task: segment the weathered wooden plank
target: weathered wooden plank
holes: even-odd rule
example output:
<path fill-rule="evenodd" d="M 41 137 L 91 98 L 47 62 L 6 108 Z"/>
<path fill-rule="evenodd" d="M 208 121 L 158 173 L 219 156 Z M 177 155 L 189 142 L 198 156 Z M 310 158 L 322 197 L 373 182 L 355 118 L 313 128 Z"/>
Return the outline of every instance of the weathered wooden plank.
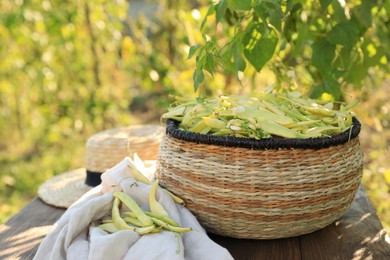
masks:
<path fill-rule="evenodd" d="M 314 233 L 294 238 L 271 240 L 252 240 L 228 238 L 210 234 L 211 238 L 218 243 L 227 248 L 236 259 L 304 259 L 390 259 L 390 242 L 386 241 L 386 234 L 374 210 L 365 196 L 364 191 L 360 189 L 349 211 L 338 221 L 327 227 Z M 35 199 L 30 203 L 24 209 L 0 227 L 0 259 L 32 259 L 41 241 L 51 229 L 54 223 L 66 210 L 45 205 L 40 199 Z"/>
<path fill-rule="evenodd" d="M 374 209 L 369 202 L 362 187 L 360 187 L 350 208 L 344 216 L 331 225 L 323 229 L 313 233 L 299 237 L 300 241 L 302 259 L 316 259 L 320 260 L 335 259 L 390 259 L 390 240 L 383 227 Z"/>
<path fill-rule="evenodd" d="M 279 239 L 273 240 L 257 240 L 243 239 L 229 238 L 220 236 L 213 234 L 209 234 L 211 239 L 212 239 L 223 247 L 227 248 L 234 258 L 234 259 L 245 260 L 287 260 L 285 259 L 293 260 L 297 260 L 301 259 L 299 242 L 298 238 Z"/>
<path fill-rule="evenodd" d="M 3 225 L 0 226 L 0 259 L 32 259 L 35 254 L 38 247 L 43 238 L 47 235 L 52 228 L 52 224 L 63 214 L 65 210 L 49 206 L 45 204 L 39 199 L 35 199 L 25 207 L 16 215 L 9 220 Z"/>

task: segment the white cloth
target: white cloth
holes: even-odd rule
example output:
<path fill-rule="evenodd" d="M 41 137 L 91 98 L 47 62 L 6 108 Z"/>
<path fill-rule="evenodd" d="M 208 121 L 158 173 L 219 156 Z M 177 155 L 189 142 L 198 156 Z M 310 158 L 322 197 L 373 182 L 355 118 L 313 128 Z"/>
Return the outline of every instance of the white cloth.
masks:
<path fill-rule="evenodd" d="M 88 192 L 68 209 L 64 214 L 55 224 L 53 229 L 42 242 L 34 258 L 38 260 L 45 259 L 59 260 L 64 259 L 91 259 L 95 260 L 104 259 L 126 259 L 165 260 L 186 259 L 201 260 L 205 259 L 222 260 L 228 260 L 233 259 L 228 251 L 210 239 L 193 214 L 185 207 L 174 202 L 170 196 L 159 187 L 156 196 L 158 200 L 168 212 L 171 218 L 184 227 L 193 227 L 193 231 L 181 234 L 163 230 L 161 233 L 149 234 L 141 236 L 130 230 L 124 230 L 110 234 L 91 224 L 105 217 L 110 217 L 113 197 L 111 192 L 122 190 L 131 196 L 145 210 L 149 210 L 148 195 L 151 186 L 134 180 L 128 165 L 137 168 L 147 176 L 141 160 L 132 160 L 127 156 L 123 161 L 102 175 L 102 184 Z"/>

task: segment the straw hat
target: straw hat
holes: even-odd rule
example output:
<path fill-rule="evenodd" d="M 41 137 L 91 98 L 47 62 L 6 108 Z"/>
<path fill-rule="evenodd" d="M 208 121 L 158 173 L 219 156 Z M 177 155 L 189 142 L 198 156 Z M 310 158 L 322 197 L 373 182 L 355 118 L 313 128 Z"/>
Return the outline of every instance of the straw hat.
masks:
<path fill-rule="evenodd" d="M 159 145 L 165 133 L 165 127 L 154 125 L 135 125 L 133 126 L 116 128 L 104 131 L 90 137 L 86 143 L 86 168 L 82 168 L 69 171 L 53 177 L 42 184 L 38 190 L 38 196 L 47 204 L 63 208 L 67 208 L 84 194 L 95 186 L 101 184 L 100 175 L 121 161 L 127 156 L 132 157 L 135 152 L 150 168 L 156 162 Z"/>

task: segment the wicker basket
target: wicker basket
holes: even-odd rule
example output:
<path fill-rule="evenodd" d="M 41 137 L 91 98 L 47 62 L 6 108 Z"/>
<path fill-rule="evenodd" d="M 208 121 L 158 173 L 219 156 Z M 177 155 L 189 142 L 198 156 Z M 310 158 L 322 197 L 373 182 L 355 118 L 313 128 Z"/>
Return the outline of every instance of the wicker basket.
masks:
<path fill-rule="evenodd" d="M 359 142 L 360 122 L 354 118 L 354 127 L 349 131 L 331 138 L 293 139 L 272 138 L 260 140 L 230 137 L 217 137 L 186 132 L 178 129 L 178 122 L 171 120 L 167 122 L 167 134 L 160 145 L 157 166 L 157 172 L 161 185 L 181 196 L 206 230 L 213 233 L 237 238 L 260 239 L 272 239 L 296 236 L 312 232 L 327 226 L 343 215 L 350 206 L 361 181 L 363 165 L 363 155 Z"/>

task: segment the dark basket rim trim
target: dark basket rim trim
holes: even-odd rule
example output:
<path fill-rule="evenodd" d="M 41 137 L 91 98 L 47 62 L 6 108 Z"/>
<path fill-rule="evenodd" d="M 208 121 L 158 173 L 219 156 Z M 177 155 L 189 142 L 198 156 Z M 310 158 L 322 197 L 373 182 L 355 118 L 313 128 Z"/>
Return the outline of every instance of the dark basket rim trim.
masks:
<path fill-rule="evenodd" d="M 166 134 L 169 136 L 178 139 L 191 142 L 222 146 L 255 149 L 275 149 L 284 148 L 288 149 L 292 148 L 307 149 L 321 149 L 346 143 L 359 135 L 361 128 L 360 122 L 354 116 L 353 120 L 353 124 L 351 128 L 341 134 L 330 137 L 324 137 L 304 139 L 292 138 L 293 139 L 279 138 L 265 138 L 257 140 L 253 138 L 245 138 L 229 136 L 215 136 L 190 132 L 178 129 L 180 122 L 172 119 L 167 119 Z"/>

